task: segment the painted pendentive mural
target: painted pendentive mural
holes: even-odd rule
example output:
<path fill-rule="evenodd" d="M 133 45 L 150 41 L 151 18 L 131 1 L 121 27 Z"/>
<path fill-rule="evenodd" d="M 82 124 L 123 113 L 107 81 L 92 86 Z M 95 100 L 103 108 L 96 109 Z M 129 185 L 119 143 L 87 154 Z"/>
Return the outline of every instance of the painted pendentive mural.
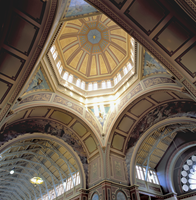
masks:
<path fill-rule="evenodd" d="M 78 17 L 83 17 L 94 14 L 99 14 L 99 11 L 97 10 L 89 4 L 83 0 L 71 0 L 68 4 L 65 10 L 66 10 L 66 12 L 63 17 L 65 19 L 73 18 Z"/>
<path fill-rule="evenodd" d="M 94 114 L 99 121 L 102 126 L 103 126 L 106 119 L 106 117 L 110 109 L 110 106 L 97 106 L 89 109 L 94 113 Z"/>
<path fill-rule="evenodd" d="M 50 91 L 50 88 L 47 82 L 45 77 L 44 76 L 43 71 L 42 73 L 41 68 L 39 68 L 35 76 L 29 85 L 28 88 L 25 93 L 30 93 L 28 92 L 37 90 L 41 91 Z"/>
<path fill-rule="evenodd" d="M 143 73 L 143 77 L 145 77 L 151 75 L 160 73 L 164 73 L 167 74 L 167 72 L 159 62 L 155 59 L 146 51 L 145 50 L 144 57 L 144 62 Z"/>

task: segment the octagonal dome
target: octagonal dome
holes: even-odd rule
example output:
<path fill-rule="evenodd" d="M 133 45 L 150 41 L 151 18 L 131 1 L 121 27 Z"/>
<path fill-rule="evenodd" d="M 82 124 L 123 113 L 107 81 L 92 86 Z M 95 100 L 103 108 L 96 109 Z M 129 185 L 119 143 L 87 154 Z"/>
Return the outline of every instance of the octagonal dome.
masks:
<path fill-rule="evenodd" d="M 77 76 L 81 76 L 88 79 L 100 77 L 98 78 L 112 78 L 117 71 L 126 63 L 130 56 L 130 51 L 127 50 L 130 48 L 130 36 L 122 29 L 106 16 L 102 14 L 102 15 L 95 16 L 86 18 L 78 19 L 66 22 L 62 28 L 57 41 L 59 48 L 61 58 L 62 57 L 64 69 Z"/>

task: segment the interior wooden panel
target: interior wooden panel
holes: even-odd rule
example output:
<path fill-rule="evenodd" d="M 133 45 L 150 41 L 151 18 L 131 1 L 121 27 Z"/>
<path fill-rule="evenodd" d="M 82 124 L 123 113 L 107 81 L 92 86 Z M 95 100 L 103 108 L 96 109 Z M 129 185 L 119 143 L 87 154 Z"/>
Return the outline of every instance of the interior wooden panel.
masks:
<path fill-rule="evenodd" d="M 124 4 L 125 4 L 127 0 L 110 0 L 112 3 L 120 9 L 121 9 Z"/>
<path fill-rule="evenodd" d="M 0 89 L 1 87 L 0 92 L 0 104 L 1 104 L 9 91 L 11 89 L 12 85 L 12 84 L 5 81 L 1 79 L 0 80 Z"/>
<path fill-rule="evenodd" d="M 45 7 L 45 2 L 40 0 L 32 0 L 34 1 L 28 0 L 15 0 L 15 2 L 14 2 L 16 7 L 23 12 L 34 19 L 36 21 L 40 23 L 41 23 L 41 19 L 42 20 Z"/>
<path fill-rule="evenodd" d="M 158 1 L 154 0 L 147 0 L 149 1 L 143 0 L 138 0 L 136 1 L 134 0 L 125 12 L 125 15 L 134 21 L 145 33 L 149 35 L 155 28 L 163 19 L 168 13 L 167 9 Z"/>
<path fill-rule="evenodd" d="M 25 60 L 9 52 L 4 49 L 1 49 L 0 54 L 0 72 L 1 74 L 6 76 L 14 80 L 16 80 L 16 79 L 20 72 L 25 62 Z"/>
<path fill-rule="evenodd" d="M 195 54 L 196 56 L 196 43 L 194 43 L 194 44 L 190 46 L 187 50 L 176 59 L 176 63 L 177 62 L 193 77 L 195 77 L 196 75 L 196 70 L 195 66 L 196 60 Z"/>
<path fill-rule="evenodd" d="M 36 36 L 39 29 L 34 25 L 29 22 L 20 16 L 18 14 L 14 13 L 10 24 L 9 30 L 7 34 L 6 40 L 6 44 L 23 53 L 26 55 L 28 55 L 31 49 Z"/>
<path fill-rule="evenodd" d="M 172 55 L 183 45 L 193 36 L 193 33 L 186 27 L 182 24 L 176 18 L 172 18 L 162 30 L 155 36 L 153 40 L 165 50 L 170 56 Z"/>

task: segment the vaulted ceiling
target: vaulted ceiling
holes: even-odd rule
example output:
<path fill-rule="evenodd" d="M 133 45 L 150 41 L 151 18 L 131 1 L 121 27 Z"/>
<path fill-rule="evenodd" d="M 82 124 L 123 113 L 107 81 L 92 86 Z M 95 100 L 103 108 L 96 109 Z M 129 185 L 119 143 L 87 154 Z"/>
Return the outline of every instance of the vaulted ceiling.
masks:
<path fill-rule="evenodd" d="M 193 11 L 196 7 L 195 2 L 191 0 L 192 6 L 179 0 L 174 1 L 154 0 L 86 0 L 100 10 L 100 12 L 93 8 L 93 12 L 82 17 L 83 14 L 73 16 L 74 10 L 68 7 L 75 7 L 69 2 L 65 0 L 60 12 L 56 12 L 56 16 L 63 14 L 60 21 L 56 21 L 52 30 L 51 28 L 57 6 L 57 0 L 41 1 L 37 0 L 33 1 L 18 0 L 14 1 L 10 0 L 4 6 L 6 13 L 1 24 L 0 39 L 0 119 L 2 124 L 0 138 L 1 151 L 7 144 L 11 144 L 4 152 L 6 156 L 2 161 L 2 169 L 4 170 L 0 176 L 3 180 L 8 178 L 8 171 L 14 164 L 17 173 L 14 178 L 20 178 L 23 182 L 22 174 L 26 171 L 32 176 L 41 173 L 48 184 L 52 184 L 52 177 L 56 180 L 55 185 L 60 181 L 60 174 L 48 162 L 43 159 L 43 153 L 49 146 L 58 150 L 62 155 L 62 159 L 56 160 L 53 149 L 45 152 L 47 159 L 56 164 L 58 169 L 65 171 L 65 177 L 69 175 L 68 165 L 59 164 L 65 157 L 77 172 L 78 168 L 76 160 L 80 161 L 88 180 L 88 161 L 100 152 L 102 146 L 104 151 L 107 144 L 107 151 L 124 158 L 126 154 L 130 164 L 129 150 L 134 147 L 143 134 L 155 125 L 174 118 L 193 119 L 196 115 L 195 110 L 196 106 L 193 100 L 196 96 L 195 84 L 196 80 L 195 62 L 196 36 L 195 16 Z M 57 46 L 64 70 L 74 74 L 75 78 L 82 77 L 86 79 L 97 80 L 113 77 L 117 71 L 121 69 L 130 56 L 130 37 L 135 38 L 142 46 L 136 43 L 134 65 L 136 70 L 134 76 L 124 82 L 118 91 L 112 89 L 113 96 L 105 98 L 107 90 L 104 97 L 84 100 L 69 87 L 61 85 L 47 56 L 53 43 Z M 147 155 L 151 155 L 149 164 L 153 169 L 161 159 L 176 134 L 174 126 L 165 126 L 160 125 L 157 129 L 152 131 L 140 147 L 137 156 L 137 163 L 141 165 L 147 165 Z M 53 140 L 44 140 L 39 138 L 23 140 L 12 144 L 16 139 L 36 132 L 43 133 L 44 136 L 49 136 L 59 139 L 69 145 L 78 155 L 76 159 L 66 153 L 66 147 Z M 105 118 L 101 115 L 95 116 L 92 106 L 105 104 L 109 111 Z M 33 172 L 29 171 L 30 165 L 36 168 L 37 162 L 42 162 L 41 166 L 48 170 L 48 174 L 38 169 Z M 41 52 L 43 53 L 38 67 L 36 62 Z M 5 188 L 13 188 L 13 183 L 7 182 Z M 24 191 L 24 195 L 33 196 L 33 188 L 29 194 Z M 42 83 L 38 82 L 37 74 L 43 78 Z M 51 34 L 45 47 L 46 39 L 49 33 Z M 25 190 L 30 190 L 29 181 Z M 180 126 L 189 124 L 180 122 Z M 35 193 L 39 194 L 36 187 Z M 95 97 L 97 91 L 93 91 Z M 9 112 L 10 107 L 14 110 Z M 50 177 L 50 172 L 54 174 Z M 182 88 L 183 84 L 186 89 Z M 44 144 L 46 147 L 43 151 Z"/>
<path fill-rule="evenodd" d="M 96 81 L 102 77 L 106 78 L 112 74 L 119 68 L 120 69 L 127 62 L 130 57 L 130 51 L 127 50 L 130 49 L 130 36 L 122 29 L 106 16 L 104 15 L 98 15 L 96 16 L 83 18 L 69 21 L 65 23 L 61 31 L 55 44 L 60 47 L 60 54 L 64 62 L 64 66 L 65 70 L 74 74 L 78 77 L 78 74 L 82 75 L 86 78 L 96 78 Z"/>
<path fill-rule="evenodd" d="M 143 0 L 124 0 L 120 1 L 114 0 L 86 0 L 113 20 L 134 38 L 151 53 L 179 80 L 180 80 L 187 90 L 191 92 L 194 97 L 196 97 L 195 81 L 196 81 L 195 61 L 196 43 L 196 26 L 194 20 L 196 5 L 194 0 L 184 2 L 179 0 L 174 1 L 156 0 L 151 0 L 147 1 Z M 186 14 L 188 13 L 193 17 L 191 18 Z M 187 11 L 189 10 L 193 11 L 190 13 Z"/>
<path fill-rule="evenodd" d="M 55 194 L 55 189 L 57 185 L 63 184 L 66 179 L 79 171 L 78 166 L 72 154 L 63 146 L 51 140 L 40 139 L 33 138 L 35 139 L 22 140 L 13 144 L 8 147 L 1 153 L 0 164 L 0 178 L 1 182 L 0 187 L 0 196 L 6 196 L 7 191 L 9 191 L 10 198 L 25 199 L 39 199 L 48 192 L 46 191 L 54 190 Z M 39 186 L 34 185 L 29 181 L 34 177 L 38 177 L 42 179 L 44 183 Z M 14 170 L 14 174 L 10 174 L 10 170 Z"/>

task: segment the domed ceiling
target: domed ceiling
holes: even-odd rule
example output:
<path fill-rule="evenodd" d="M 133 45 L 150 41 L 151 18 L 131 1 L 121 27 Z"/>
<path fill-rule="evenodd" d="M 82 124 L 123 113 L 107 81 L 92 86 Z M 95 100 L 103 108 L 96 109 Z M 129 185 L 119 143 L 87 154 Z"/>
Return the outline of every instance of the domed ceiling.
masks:
<path fill-rule="evenodd" d="M 61 52 L 61 56 L 63 57 L 65 70 L 71 72 L 77 76 L 79 72 L 79 74 L 86 78 L 103 77 L 113 75 L 118 68 L 122 67 L 125 62 L 129 59 L 129 52 L 130 45 L 128 41 L 130 41 L 129 35 L 111 20 L 106 16 L 102 14 L 102 15 L 95 16 L 86 18 L 69 21 L 65 23 L 60 33 L 57 41 Z"/>

